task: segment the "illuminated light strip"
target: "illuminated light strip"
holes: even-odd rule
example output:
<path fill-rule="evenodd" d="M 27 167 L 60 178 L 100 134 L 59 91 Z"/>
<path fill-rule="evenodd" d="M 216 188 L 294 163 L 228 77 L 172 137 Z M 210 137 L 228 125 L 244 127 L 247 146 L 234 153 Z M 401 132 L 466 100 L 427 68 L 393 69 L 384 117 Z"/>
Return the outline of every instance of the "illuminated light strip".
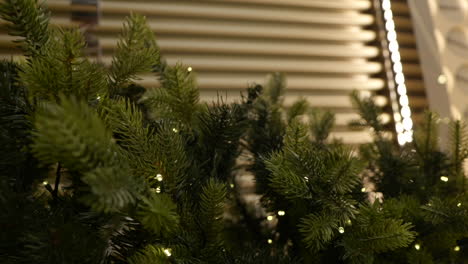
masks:
<path fill-rule="evenodd" d="M 409 99 L 407 95 L 407 89 L 405 83 L 405 77 L 403 71 L 403 67 L 399 50 L 399 45 L 397 39 L 397 34 L 395 28 L 395 23 L 393 19 L 393 13 L 392 13 L 390 0 L 382 0 L 382 7 L 385 24 L 386 36 L 388 43 L 388 48 L 390 52 L 390 57 L 393 65 L 392 66 L 394 79 L 396 86 L 396 93 L 394 90 L 389 93 L 392 100 L 392 106 L 394 113 L 395 128 L 397 133 L 397 139 L 399 144 L 402 145 L 413 141 L 413 122 L 411 116 L 411 110 L 409 106 Z M 396 94 L 398 94 L 399 98 L 398 99 Z"/>

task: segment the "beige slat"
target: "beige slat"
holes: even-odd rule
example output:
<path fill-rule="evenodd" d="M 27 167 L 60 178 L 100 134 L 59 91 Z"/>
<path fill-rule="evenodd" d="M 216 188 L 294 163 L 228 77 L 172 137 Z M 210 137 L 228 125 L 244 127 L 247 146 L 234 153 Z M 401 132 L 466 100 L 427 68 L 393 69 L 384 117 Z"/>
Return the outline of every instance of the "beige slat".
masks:
<path fill-rule="evenodd" d="M 315 90 L 319 91 L 336 90 L 341 90 L 347 93 L 355 89 L 375 91 L 384 88 L 384 80 L 375 78 L 369 79 L 361 79 L 332 77 L 328 78 L 324 77 L 316 77 L 304 75 L 296 76 L 287 76 L 287 86 L 288 90 Z M 244 89 L 248 85 L 254 83 L 264 83 L 265 79 L 265 74 L 215 74 L 205 73 L 197 77 L 198 84 L 201 89 Z M 137 82 L 146 87 L 158 87 L 159 83 L 155 77 L 146 75 Z"/>
<path fill-rule="evenodd" d="M 264 9 L 256 9 L 240 6 L 229 6 L 225 7 L 208 4 L 202 2 L 198 3 L 189 2 L 182 5 L 176 2 L 156 2 L 152 3 L 128 2 L 121 2 L 105 1 L 101 3 L 102 16 L 120 14 L 128 14 L 130 11 L 147 15 L 176 17 L 187 18 L 219 19 L 224 20 L 229 19 L 238 20 L 261 21 L 295 23 L 313 23 L 339 25 L 359 25 L 363 26 L 372 24 L 374 20 L 372 16 L 355 12 L 343 12 L 339 13 L 335 12 L 303 11 L 286 12 L 286 10 Z"/>
<path fill-rule="evenodd" d="M 358 42 L 366 42 L 374 40 L 377 35 L 373 32 L 355 27 L 337 28 L 339 29 L 327 28 L 320 28 L 308 26 L 281 24 L 270 25 L 258 24 L 253 25 L 240 23 L 221 21 L 217 21 L 216 23 L 184 19 L 184 21 L 176 20 L 170 20 L 163 18 L 159 18 L 156 20 L 148 20 L 149 27 L 157 34 L 170 34 L 178 36 L 185 35 L 204 35 L 222 37 L 255 38 L 273 38 L 278 39 L 301 40 L 341 41 Z M 102 33 L 115 33 L 120 31 L 122 27 L 122 20 L 103 17 L 98 27 L 91 29 L 91 32 Z"/>
<path fill-rule="evenodd" d="M 226 54 L 246 54 L 269 55 L 302 56 L 339 57 L 354 57 L 371 58 L 377 56 L 379 51 L 376 47 L 357 45 L 305 44 L 298 43 L 272 42 L 256 42 L 241 40 L 205 39 L 194 39 L 186 38 L 164 38 L 159 40 L 158 44 L 161 48 L 163 52 L 171 52 L 176 53 L 180 52 L 203 53 L 215 54 L 219 53 Z M 103 49 L 114 49 L 117 45 L 117 38 L 100 38 L 100 44 Z"/>
<path fill-rule="evenodd" d="M 329 138 L 330 139 L 337 139 L 341 140 L 345 143 L 350 144 L 359 144 L 368 143 L 372 142 L 372 133 L 373 132 L 365 130 L 367 131 L 356 131 L 336 132 L 331 132 Z"/>
<path fill-rule="evenodd" d="M 234 72 L 263 72 L 268 73 L 273 72 L 296 73 L 319 73 L 352 74 L 371 74 L 380 72 L 382 68 L 381 64 L 376 62 L 356 61 L 358 62 L 348 61 L 329 61 L 307 60 L 286 60 L 264 59 L 258 60 L 250 58 L 228 57 L 229 56 L 216 57 L 187 55 L 185 56 L 171 56 L 164 56 L 170 64 L 175 64 L 182 61 L 186 65 L 191 67 L 197 71 L 208 71 L 221 72 L 225 71 Z M 111 61 L 111 57 L 105 57 L 101 60 L 108 65 Z"/>
<path fill-rule="evenodd" d="M 286 1 L 270 0 L 222 0 L 221 2 L 226 2 L 230 3 L 243 4 L 269 5 L 291 7 L 291 6 L 295 7 L 316 8 L 331 9 L 362 10 L 366 10 L 372 7 L 369 1 L 356 0 L 352 1 L 346 0 L 336 0 L 332 1 L 324 0 L 316 0 L 312 1 L 308 0 L 290 0 Z M 208 0 L 211 2 L 217 3 L 221 1 L 218 0 Z"/>
<path fill-rule="evenodd" d="M 352 109 L 353 107 L 350 100 L 349 95 L 315 95 L 311 96 L 310 93 L 304 92 L 288 91 L 287 95 L 284 99 L 284 105 L 287 107 L 291 106 L 293 103 L 300 99 L 305 99 L 312 107 L 333 108 L 347 108 Z M 214 91 L 209 90 L 205 90 L 201 92 L 201 100 L 209 102 L 216 101 L 219 96 L 224 97 L 228 103 L 233 101 L 240 100 L 241 91 L 226 90 Z M 375 96 L 375 103 L 381 106 L 385 106 L 388 102 L 387 98 L 383 96 Z"/>
<path fill-rule="evenodd" d="M 204 2 L 241 4 L 252 5 L 280 6 L 285 7 L 302 7 L 309 8 L 332 9 L 336 9 L 343 10 L 341 9 L 352 10 L 366 10 L 371 8 L 371 3 L 367 0 L 335 0 L 331 1 L 325 0 L 289 0 L 285 1 L 271 0 L 204 0 Z M 156 0 L 140 0 L 140 2 L 153 2 Z M 112 0 L 115 1 L 129 1 L 127 0 Z"/>

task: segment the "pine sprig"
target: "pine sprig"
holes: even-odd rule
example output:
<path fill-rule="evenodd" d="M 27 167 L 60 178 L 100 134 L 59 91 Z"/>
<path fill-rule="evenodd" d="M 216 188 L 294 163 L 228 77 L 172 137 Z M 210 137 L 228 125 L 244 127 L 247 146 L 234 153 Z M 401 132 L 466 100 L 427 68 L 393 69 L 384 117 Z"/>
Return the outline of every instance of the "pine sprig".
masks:
<path fill-rule="evenodd" d="M 206 237 L 207 243 L 210 243 L 212 247 L 217 247 L 221 245 L 220 235 L 223 228 L 222 220 L 223 216 L 224 208 L 224 202 L 226 198 L 227 192 L 225 185 L 215 180 L 209 180 L 203 187 L 202 192 L 200 196 L 200 215 L 202 222 L 202 228 Z"/>
<path fill-rule="evenodd" d="M 34 123 L 36 131 L 33 133 L 34 137 L 34 142 L 32 146 L 35 156 L 45 164 L 52 164 L 59 162 L 69 170 L 76 171 L 86 172 L 102 166 L 112 166 L 120 163 L 119 156 L 117 147 L 113 141 L 111 134 L 99 117 L 96 112 L 83 102 L 73 98 L 69 99 L 63 96 L 59 98 L 62 103 L 58 104 L 51 103 L 46 105 L 36 114 Z"/>
<path fill-rule="evenodd" d="M 150 230 L 156 234 L 166 237 L 177 230 L 179 222 L 179 216 L 176 211 L 176 204 L 172 201 L 170 197 L 164 194 L 158 194 L 154 193 L 147 198 L 143 198 L 143 203 L 139 206 L 138 218 L 146 229 Z"/>
<path fill-rule="evenodd" d="M 22 38 L 17 41 L 27 56 L 36 55 L 40 54 L 40 49 L 46 44 L 50 37 L 49 23 L 50 17 L 49 11 L 41 4 L 39 4 L 37 0 L 4 0 L 0 5 L 0 17 L 9 22 L 8 26 L 9 34 L 13 36 L 18 36 Z"/>
<path fill-rule="evenodd" d="M 298 227 L 303 236 L 303 240 L 307 248 L 311 249 L 313 251 L 318 251 L 326 247 L 329 242 L 338 234 L 339 223 L 335 217 L 331 215 L 323 214 L 318 215 L 312 213 L 301 219 L 301 222 Z"/>
<path fill-rule="evenodd" d="M 178 64 L 173 67 L 165 67 L 164 78 L 162 81 L 162 87 L 158 89 L 150 89 L 145 96 L 145 102 L 152 110 L 156 119 L 164 119 L 173 120 L 184 125 L 190 125 L 194 120 L 195 113 L 199 110 L 199 91 L 196 86 L 194 73 L 187 71 L 187 68 L 181 64 Z"/>
<path fill-rule="evenodd" d="M 373 254 L 389 251 L 408 246 L 414 240 L 416 233 L 411 230 L 413 226 L 409 223 L 405 223 L 399 219 L 386 218 L 376 203 L 372 206 L 360 207 L 360 213 L 353 222 L 348 232 L 345 232 L 341 245 L 345 248 L 345 259 L 351 259 L 352 263 L 371 263 L 374 258 Z"/>
<path fill-rule="evenodd" d="M 128 261 L 129 264 L 146 264 L 150 263 L 167 264 L 171 263 L 170 259 L 169 258 L 164 251 L 165 250 L 163 247 L 152 245 L 148 245 L 142 250 L 131 257 Z"/>
<path fill-rule="evenodd" d="M 146 18 L 141 15 L 131 14 L 126 20 L 123 26 L 119 42 L 117 44 L 117 49 L 112 61 L 110 72 L 111 94 L 121 92 L 129 82 L 138 78 L 138 74 L 151 71 L 152 67 L 159 62 L 159 49 L 156 43 L 154 34 L 146 23 Z"/>

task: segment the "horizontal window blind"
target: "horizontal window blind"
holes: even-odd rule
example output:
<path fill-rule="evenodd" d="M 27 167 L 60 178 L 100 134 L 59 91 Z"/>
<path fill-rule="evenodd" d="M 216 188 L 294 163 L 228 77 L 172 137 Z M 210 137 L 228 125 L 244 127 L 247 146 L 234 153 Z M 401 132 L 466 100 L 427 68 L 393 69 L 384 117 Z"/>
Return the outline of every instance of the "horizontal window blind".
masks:
<path fill-rule="evenodd" d="M 202 99 L 209 102 L 219 95 L 227 96 L 227 100 L 238 100 L 240 93 L 251 83 L 264 83 L 267 74 L 274 71 L 286 73 L 288 83 L 284 102 L 289 105 L 298 98 L 306 98 L 312 106 L 330 109 L 336 113 L 337 125 L 333 135 L 353 144 L 367 142 L 371 139 L 369 130 L 352 130 L 347 127 L 348 122 L 358 117 L 352 108 L 349 98 L 350 92 L 355 89 L 365 92 L 376 92 L 387 87 L 382 77 L 382 65 L 377 59 L 380 55 L 380 46 L 376 42 L 377 35 L 372 29 L 374 22 L 371 0 L 202 0 L 197 1 L 175 0 L 101 0 L 99 4 L 100 16 L 98 25 L 89 28 L 89 33 L 97 36 L 101 50 L 100 60 L 104 63 L 109 63 L 125 16 L 132 12 L 144 14 L 150 26 L 155 33 L 163 55 L 171 65 L 180 62 L 193 68 L 197 75 Z M 46 2 L 53 14 L 52 23 L 64 26 L 71 25 L 70 12 L 75 11 L 92 11 L 94 7 L 82 5 L 71 5 L 70 1 L 60 0 L 50 0 Z M 398 34 L 398 41 L 406 43 L 401 49 L 402 57 L 407 58 L 404 65 L 405 75 L 421 75 L 419 66 L 414 61 L 417 57 L 412 34 Z M 4 29 L 0 36 L 0 50 L 2 58 L 18 53 L 12 49 L 11 37 L 6 36 Z M 150 75 L 144 75 L 140 83 L 150 88 L 158 86 L 156 79 Z M 422 83 L 418 78 L 407 80 L 408 88 L 417 91 L 422 90 Z M 396 18 L 397 28 L 411 26 L 411 21 L 405 16 Z M 380 96 L 375 99 L 381 106 L 389 103 L 386 97 Z M 407 7 L 394 4 L 405 13 Z M 418 98 L 410 98 L 412 104 L 417 103 Z"/>

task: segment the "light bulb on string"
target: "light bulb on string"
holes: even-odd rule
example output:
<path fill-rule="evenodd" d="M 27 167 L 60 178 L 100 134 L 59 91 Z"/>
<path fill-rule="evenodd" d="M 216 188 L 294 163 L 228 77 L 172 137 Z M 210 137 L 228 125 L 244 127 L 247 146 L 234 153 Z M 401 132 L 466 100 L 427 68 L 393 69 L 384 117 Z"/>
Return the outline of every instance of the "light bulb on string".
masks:
<path fill-rule="evenodd" d="M 285 211 L 281 210 L 280 210 L 276 213 L 280 216 L 284 216 L 285 215 Z"/>
<path fill-rule="evenodd" d="M 163 181 L 163 176 L 161 174 L 157 174 L 155 178 L 156 180 L 160 182 Z"/>
<path fill-rule="evenodd" d="M 267 220 L 270 221 L 271 221 L 275 218 L 271 215 L 269 215 L 268 217 L 267 215 Z"/>
<path fill-rule="evenodd" d="M 272 239 L 268 239 L 267 242 L 268 244 L 272 244 L 273 242 L 273 240 Z"/>
<path fill-rule="evenodd" d="M 441 175 L 440 180 L 444 182 L 448 182 L 449 178 L 448 180 L 448 177 L 444 176 L 442 176 Z"/>
<path fill-rule="evenodd" d="M 455 246 L 453 250 L 456 252 L 460 251 L 460 247 L 459 246 Z"/>
<path fill-rule="evenodd" d="M 457 207 L 461 207 L 462 203 L 459 202 L 457 205 Z"/>
<path fill-rule="evenodd" d="M 416 250 L 420 250 L 421 247 L 420 244 L 415 244 L 414 247 Z"/>
<path fill-rule="evenodd" d="M 48 181 L 43 181 L 42 184 L 45 185 L 43 186 L 48 185 Z"/>
<path fill-rule="evenodd" d="M 163 251 L 166 256 L 170 257 L 172 255 L 171 250 L 170 248 L 165 248 Z"/>
<path fill-rule="evenodd" d="M 345 230 L 344 227 L 339 227 L 338 230 L 339 233 L 342 234 L 346 231 Z"/>

